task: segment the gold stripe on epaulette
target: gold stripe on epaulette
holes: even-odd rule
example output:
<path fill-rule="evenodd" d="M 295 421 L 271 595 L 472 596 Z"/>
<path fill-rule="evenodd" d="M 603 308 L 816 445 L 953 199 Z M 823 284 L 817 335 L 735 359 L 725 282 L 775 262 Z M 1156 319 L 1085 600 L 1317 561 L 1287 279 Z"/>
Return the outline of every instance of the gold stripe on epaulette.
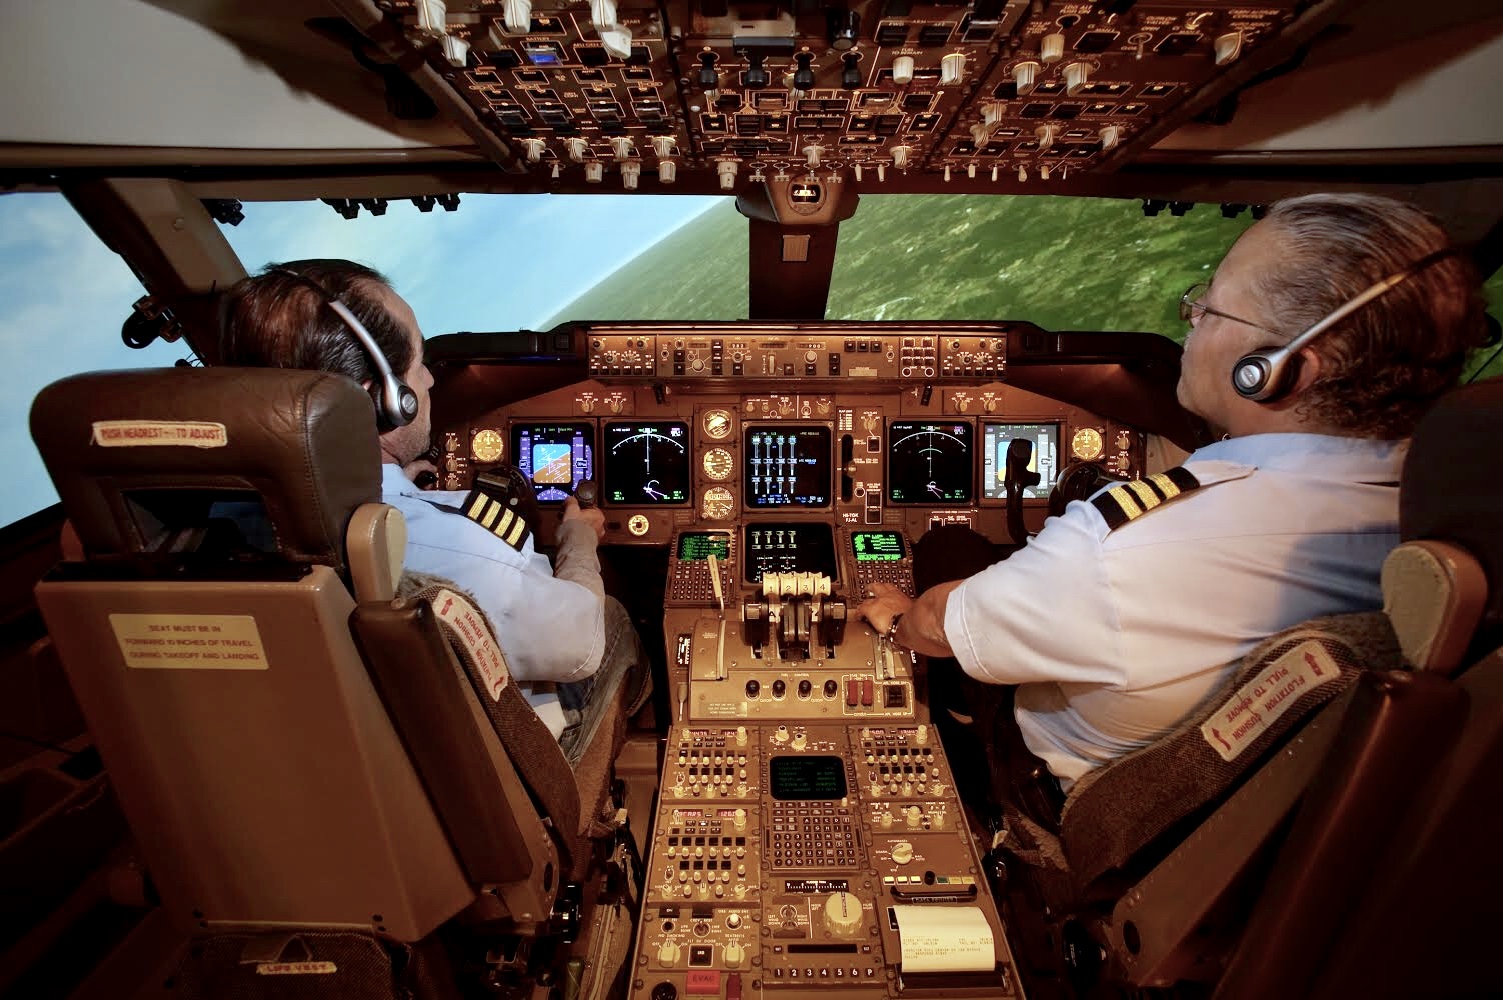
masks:
<path fill-rule="evenodd" d="M 1125 485 L 1132 490 L 1145 512 L 1154 508 L 1161 502 L 1159 497 L 1151 487 L 1139 480 L 1132 480 Z"/>
<path fill-rule="evenodd" d="M 1147 477 L 1163 494 L 1165 499 L 1171 499 L 1179 495 L 1181 490 L 1168 476 L 1162 473 L 1154 473 Z"/>
<path fill-rule="evenodd" d="M 513 547 L 520 550 L 523 534 L 526 530 L 526 526 L 525 521 L 520 517 L 516 517 L 514 525 L 508 535 L 504 536 L 504 540 Z"/>
<path fill-rule="evenodd" d="M 473 502 L 466 512 L 466 516 L 473 520 L 478 521 L 489 499 L 483 494 L 476 493 Z"/>

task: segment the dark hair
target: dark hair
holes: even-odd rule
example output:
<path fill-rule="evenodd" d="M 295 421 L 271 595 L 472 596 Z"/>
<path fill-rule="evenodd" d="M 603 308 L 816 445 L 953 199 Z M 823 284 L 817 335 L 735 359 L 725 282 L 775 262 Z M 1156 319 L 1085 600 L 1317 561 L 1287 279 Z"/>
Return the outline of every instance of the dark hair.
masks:
<path fill-rule="evenodd" d="M 224 294 L 220 306 L 220 363 L 225 365 L 320 370 L 343 374 L 362 383 L 378 378 L 369 355 L 326 300 L 341 299 L 371 334 L 399 379 L 409 370 L 415 358 L 409 332 L 387 311 L 377 294 L 377 287 L 391 288 L 386 278 L 370 267 L 346 260 L 314 259 L 267 265 L 260 273 L 237 282 Z M 310 281 L 326 291 L 327 299 L 309 285 Z"/>
<path fill-rule="evenodd" d="M 1312 346 L 1323 361 L 1322 373 L 1298 404 L 1323 425 L 1350 435 L 1390 439 L 1406 437 L 1434 400 L 1456 384 L 1470 351 L 1486 343 L 1485 303 L 1477 270 L 1464 252 L 1435 263 L 1353 313 Z M 1361 194 L 1316 194 L 1277 202 L 1262 223 L 1275 229 L 1280 237 L 1280 264 L 1258 280 L 1270 325 L 1293 337 L 1370 286 L 1450 243 L 1438 220 L 1413 205 L 1380 196 Z"/>

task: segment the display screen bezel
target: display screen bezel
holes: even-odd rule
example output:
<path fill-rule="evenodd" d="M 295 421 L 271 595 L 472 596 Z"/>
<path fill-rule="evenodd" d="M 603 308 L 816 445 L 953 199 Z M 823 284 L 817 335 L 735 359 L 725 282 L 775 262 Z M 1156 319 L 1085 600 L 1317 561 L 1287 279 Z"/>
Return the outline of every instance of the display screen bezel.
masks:
<path fill-rule="evenodd" d="M 537 493 L 540 487 L 555 486 L 559 484 L 539 484 L 530 470 L 532 455 L 529 445 L 526 468 L 523 463 L 522 436 L 524 431 L 531 431 L 534 439 L 539 429 L 566 429 L 582 432 L 588 454 L 588 468 L 585 476 L 578 480 L 572 479 L 563 497 L 553 498 L 537 497 L 537 503 L 545 505 L 561 505 L 574 493 L 580 482 L 597 477 L 599 472 L 598 451 L 595 421 L 547 420 L 531 420 L 527 421 L 512 421 L 509 426 L 509 437 L 514 464 Z"/>
<path fill-rule="evenodd" d="M 632 507 L 684 507 L 693 503 L 694 485 L 694 452 L 690 424 L 684 420 L 670 419 L 652 419 L 648 420 L 619 420 L 603 422 L 601 427 L 598 465 L 601 486 L 600 493 L 602 505 L 621 508 Z M 638 499 L 634 500 L 616 500 L 611 497 L 612 479 L 611 443 L 609 436 L 613 428 L 665 428 L 672 426 L 682 429 L 682 442 L 684 447 L 683 474 L 683 498 L 671 500 Z"/>
<path fill-rule="evenodd" d="M 1006 495 L 989 496 L 987 489 L 986 443 L 987 429 L 993 427 L 1052 427 L 1054 431 L 1055 459 L 1054 481 L 1057 482 L 1059 473 L 1066 463 L 1061 443 L 1065 430 L 1065 421 L 1058 417 L 1043 417 L 1034 419 L 1026 418 L 998 420 L 982 420 L 978 428 L 979 440 L 977 459 L 978 502 L 983 505 L 997 506 L 1006 504 Z M 1026 504 L 1046 504 L 1054 483 L 1050 483 L 1042 496 L 1025 496 L 1022 501 Z"/>
<path fill-rule="evenodd" d="M 767 423 L 744 424 L 742 429 L 741 484 L 741 501 L 743 510 L 762 513 L 805 510 L 822 510 L 831 508 L 834 501 L 834 433 L 830 424 L 814 422 L 786 423 Z M 823 502 L 771 503 L 757 501 L 751 493 L 754 476 L 752 439 L 755 434 L 769 430 L 777 430 L 799 434 L 813 432 L 823 436 L 823 473 L 822 480 Z"/>
<path fill-rule="evenodd" d="M 977 496 L 978 472 L 978 434 L 973 421 L 965 419 L 943 420 L 918 420 L 903 419 L 888 421 L 883 452 L 883 496 L 886 503 L 900 507 L 961 507 L 974 505 Z M 969 451 L 968 459 L 969 473 L 968 492 L 965 497 L 949 499 L 922 497 L 914 499 L 894 499 L 893 494 L 893 449 L 896 443 L 893 428 L 902 426 L 965 427 L 971 438 L 965 443 Z"/>

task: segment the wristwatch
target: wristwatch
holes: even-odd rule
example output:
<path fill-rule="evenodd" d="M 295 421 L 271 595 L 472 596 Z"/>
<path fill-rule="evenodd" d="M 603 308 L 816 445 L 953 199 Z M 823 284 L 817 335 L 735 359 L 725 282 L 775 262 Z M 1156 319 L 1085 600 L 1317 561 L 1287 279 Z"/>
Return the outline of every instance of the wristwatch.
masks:
<path fill-rule="evenodd" d="M 892 617 L 890 624 L 883 637 L 888 643 L 896 644 L 896 637 L 899 625 L 903 617 L 903 613 L 899 612 Z"/>

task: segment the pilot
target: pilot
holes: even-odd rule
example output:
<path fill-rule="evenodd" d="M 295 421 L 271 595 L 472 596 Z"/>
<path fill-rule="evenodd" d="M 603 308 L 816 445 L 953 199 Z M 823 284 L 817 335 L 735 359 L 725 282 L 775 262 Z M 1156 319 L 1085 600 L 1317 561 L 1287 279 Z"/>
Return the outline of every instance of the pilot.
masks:
<path fill-rule="evenodd" d="M 1189 455 L 1179 468 L 1076 501 L 1006 561 L 965 567 L 965 546 L 949 546 L 949 583 L 920 579 L 917 601 L 879 583 L 855 611 L 877 631 L 927 657 L 955 657 L 967 677 L 1002 689 L 959 681 L 967 699 L 990 697 L 997 714 L 989 751 L 993 802 L 1026 795 L 1024 773 L 1053 774 L 1064 793 L 1082 774 L 1166 734 L 1205 701 L 1256 642 L 1311 617 L 1381 607 L 1379 567 L 1398 539 L 1398 487 L 1408 436 L 1425 408 L 1456 383 L 1470 349 L 1483 345 L 1486 329 L 1478 276 L 1432 217 L 1410 205 L 1376 196 L 1321 194 L 1280 201 L 1234 244 L 1207 285 L 1194 286 L 1181 298 L 1181 316 L 1190 323 L 1177 390 L 1180 403 L 1225 436 Z M 1284 345 L 1368 292 L 1367 300 L 1289 355 L 1290 361 L 1258 387 L 1256 370 L 1242 371 L 1248 355 Z"/>
<path fill-rule="evenodd" d="M 585 751 L 602 713 L 623 682 L 631 685 L 629 711 L 641 706 L 650 673 L 639 638 L 622 604 L 604 593 L 596 545 L 604 536 L 604 517 L 598 509 L 582 509 L 572 496 L 564 503 L 553 566 L 533 548 L 532 527 L 519 521 L 505 531 L 489 530 L 464 515 L 465 493 L 421 492 L 408 476 L 423 466 L 431 430 L 429 390 L 434 381 L 423 360 L 423 338 L 412 309 L 377 271 L 345 260 L 306 260 L 271 266 L 229 288 L 221 307 L 221 364 L 309 369 L 342 373 L 370 388 L 382 384 L 378 364 L 342 311 L 351 313 L 415 397 L 415 412 L 403 426 L 384 418 L 377 398 L 383 501 L 403 512 L 407 528 L 406 569 L 450 579 L 472 595 L 494 625 L 511 671 L 572 762 Z"/>

